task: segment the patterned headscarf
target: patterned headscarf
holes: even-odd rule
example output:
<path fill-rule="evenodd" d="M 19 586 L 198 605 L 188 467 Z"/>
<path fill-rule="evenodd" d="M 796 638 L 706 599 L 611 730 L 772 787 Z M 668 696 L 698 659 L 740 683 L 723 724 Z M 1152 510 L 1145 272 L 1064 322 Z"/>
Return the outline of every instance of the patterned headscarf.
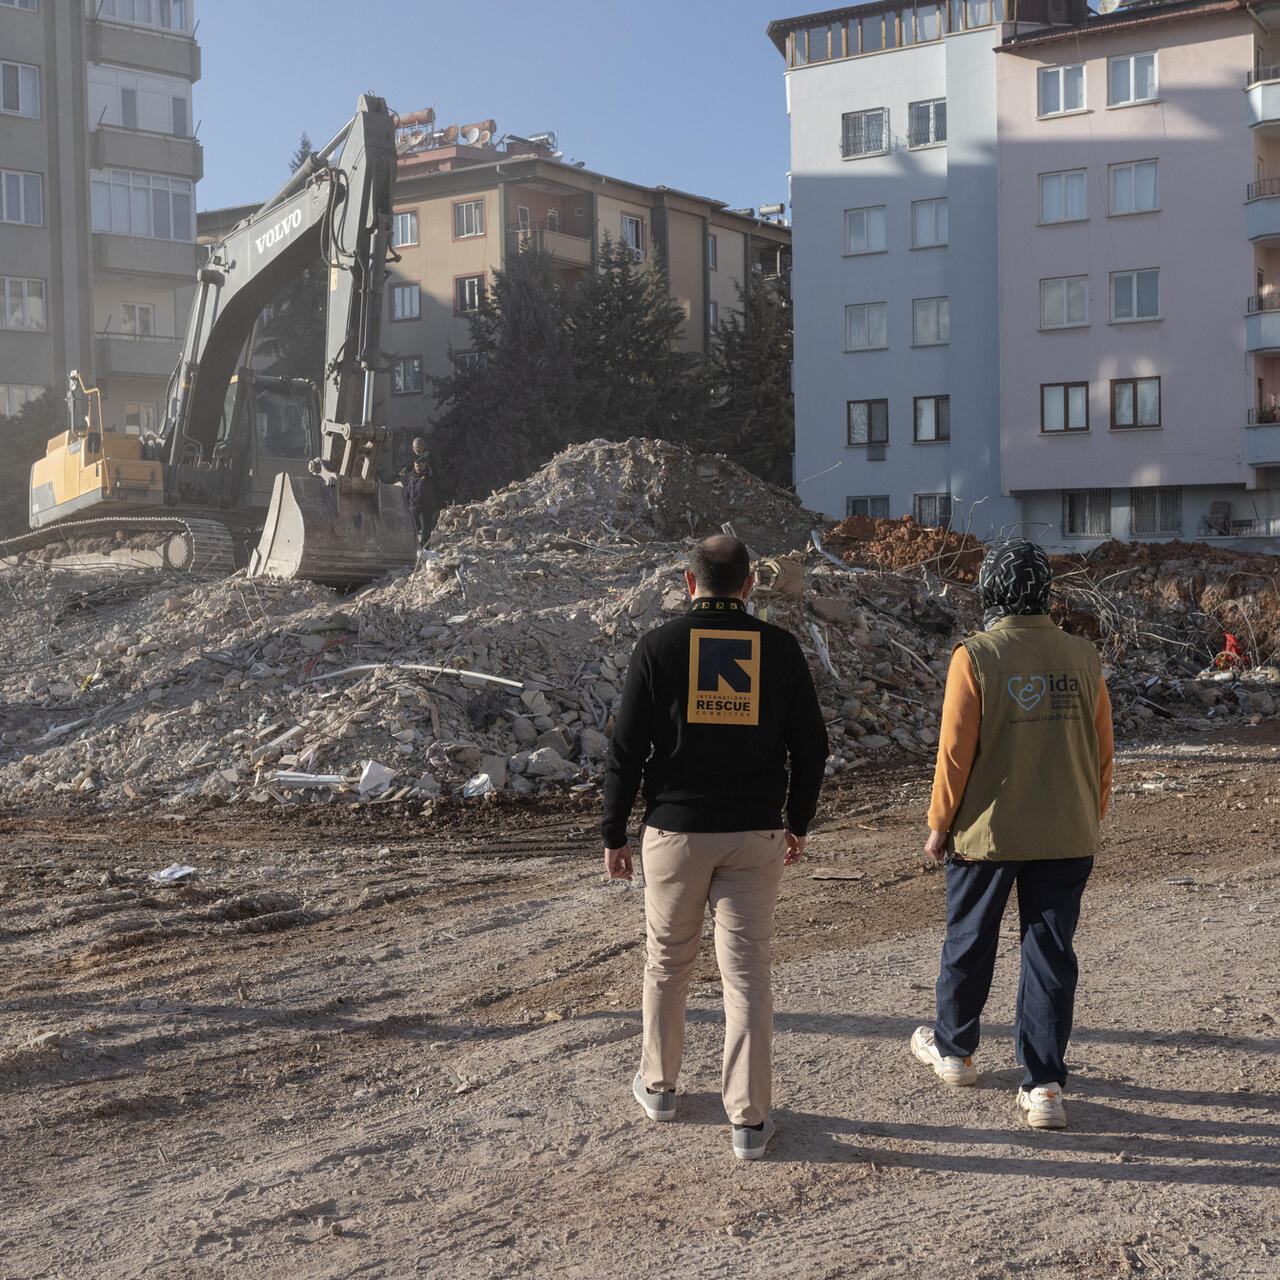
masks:
<path fill-rule="evenodd" d="M 979 571 L 978 583 L 983 610 L 983 627 L 988 630 L 1001 617 L 1048 614 L 1052 571 L 1046 554 L 1040 546 L 1027 540 L 1018 539 L 995 546 L 986 554 Z"/>

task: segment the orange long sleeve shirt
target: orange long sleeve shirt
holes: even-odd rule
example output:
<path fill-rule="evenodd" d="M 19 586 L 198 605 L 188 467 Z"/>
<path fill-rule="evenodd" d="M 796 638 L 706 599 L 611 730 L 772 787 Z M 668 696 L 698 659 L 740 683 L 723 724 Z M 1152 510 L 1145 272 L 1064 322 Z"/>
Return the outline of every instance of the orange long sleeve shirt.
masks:
<path fill-rule="evenodd" d="M 931 830 L 947 833 L 959 808 L 978 745 L 982 708 L 980 691 L 971 659 L 963 646 L 957 646 L 952 657 L 945 690 L 934 779 L 928 821 Z M 1099 745 L 1100 818 L 1108 811 L 1114 756 L 1114 743 L 1111 705 L 1105 681 L 1100 679 L 1094 719 Z"/>

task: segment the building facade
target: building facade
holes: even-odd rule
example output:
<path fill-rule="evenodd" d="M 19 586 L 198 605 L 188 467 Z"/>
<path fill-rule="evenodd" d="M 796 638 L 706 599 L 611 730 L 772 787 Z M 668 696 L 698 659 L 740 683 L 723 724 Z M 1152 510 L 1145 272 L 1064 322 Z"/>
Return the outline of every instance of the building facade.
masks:
<path fill-rule="evenodd" d="M 870 4 L 774 23 L 769 31 L 785 56 L 792 129 L 797 478 L 804 501 L 834 515 L 856 512 L 950 521 L 987 537 L 1019 530 L 1055 546 L 1078 547 L 1109 537 L 1262 536 L 1279 533 L 1272 418 L 1280 424 L 1280 329 L 1280 287 L 1272 300 L 1280 200 L 1270 111 L 1280 113 L 1280 67 L 1265 20 L 1235 1 L 1133 4 L 1088 20 L 1079 7 L 951 0 L 947 7 Z"/>
<path fill-rule="evenodd" d="M 48 387 L 63 391 L 69 370 L 76 369 L 102 391 L 104 426 L 137 431 L 158 425 L 168 380 L 179 358 L 181 330 L 193 290 L 195 267 L 195 185 L 202 173 L 202 150 L 193 135 L 192 86 L 200 77 L 200 50 L 194 40 L 193 0 L 0 0 L 0 284 L 4 303 L 0 323 L 0 415 L 14 413 Z"/>

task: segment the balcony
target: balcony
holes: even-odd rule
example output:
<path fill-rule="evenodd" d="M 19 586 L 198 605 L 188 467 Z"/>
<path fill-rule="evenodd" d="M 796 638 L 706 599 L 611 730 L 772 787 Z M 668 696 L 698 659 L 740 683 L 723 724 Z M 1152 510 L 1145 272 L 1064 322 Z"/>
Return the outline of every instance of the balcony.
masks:
<path fill-rule="evenodd" d="M 99 125 L 90 133 L 90 162 L 93 169 L 117 168 L 176 176 L 198 182 L 203 175 L 203 153 L 201 145 L 194 139 L 156 132 L 120 128 L 115 126 Z"/>
<path fill-rule="evenodd" d="M 592 242 L 588 236 L 578 236 L 565 231 L 548 229 L 541 223 L 526 228 L 511 226 L 507 228 L 507 255 L 513 255 L 526 246 L 549 253 L 559 263 L 588 269 L 591 264 Z"/>
<path fill-rule="evenodd" d="M 95 373 L 100 377 L 115 375 L 167 379 L 177 365 L 181 350 L 180 338 L 172 337 L 142 336 L 100 331 L 95 337 Z"/>
<path fill-rule="evenodd" d="M 98 233 L 93 236 L 94 259 L 97 270 L 147 276 L 173 277 L 194 284 L 197 259 L 196 245 L 189 242 Z"/>
<path fill-rule="evenodd" d="M 185 33 L 160 31 L 143 26 L 98 19 L 88 22 L 88 56 L 90 61 L 131 67 L 182 78 L 194 82 L 201 78 L 200 48 L 193 37 Z"/>
<path fill-rule="evenodd" d="M 1264 135 L 1280 134 L 1280 65 L 1270 65 L 1253 69 L 1246 75 L 1246 91 L 1247 117 L 1250 128 Z"/>
<path fill-rule="evenodd" d="M 1247 239 L 1251 242 L 1258 243 L 1276 240 L 1280 242 L 1280 178 L 1265 178 L 1249 184 L 1246 190 L 1245 214 Z"/>
<path fill-rule="evenodd" d="M 1246 319 L 1246 348 L 1249 353 L 1261 355 L 1280 355 L 1280 294 L 1253 295 L 1248 299 Z"/>

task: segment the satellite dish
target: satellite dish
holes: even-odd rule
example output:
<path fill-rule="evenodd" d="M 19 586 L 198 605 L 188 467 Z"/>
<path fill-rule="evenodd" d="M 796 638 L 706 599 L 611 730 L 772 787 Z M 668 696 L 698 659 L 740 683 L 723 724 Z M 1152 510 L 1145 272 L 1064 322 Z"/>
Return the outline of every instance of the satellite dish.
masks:
<path fill-rule="evenodd" d="M 481 136 L 481 129 L 474 125 L 471 125 L 462 130 L 460 136 L 462 141 L 468 145 L 472 145 L 478 142 Z"/>
<path fill-rule="evenodd" d="M 1097 11 L 1100 15 L 1104 15 L 1109 14 L 1119 7 L 1120 0 L 1099 0 Z"/>
<path fill-rule="evenodd" d="M 446 144 L 451 144 L 457 141 L 459 134 L 459 129 L 456 124 L 452 124 L 443 131 L 443 139 Z"/>
<path fill-rule="evenodd" d="M 489 144 L 492 136 L 491 132 L 487 129 L 481 129 L 476 145 L 484 146 Z"/>

